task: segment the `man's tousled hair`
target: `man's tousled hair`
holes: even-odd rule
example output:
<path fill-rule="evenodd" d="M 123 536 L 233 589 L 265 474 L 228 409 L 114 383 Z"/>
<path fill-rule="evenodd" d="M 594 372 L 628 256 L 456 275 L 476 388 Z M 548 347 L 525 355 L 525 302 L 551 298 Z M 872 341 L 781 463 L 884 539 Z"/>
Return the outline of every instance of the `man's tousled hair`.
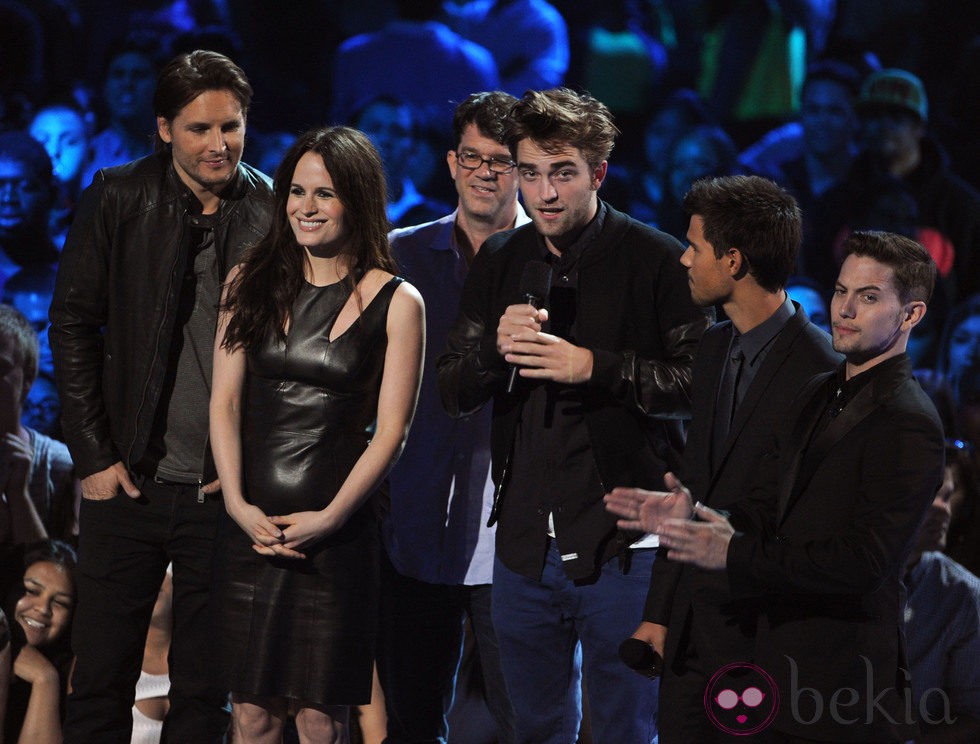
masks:
<path fill-rule="evenodd" d="M 590 168 L 596 168 L 610 156 L 619 131 L 608 108 L 598 100 L 586 93 L 579 93 L 563 87 L 542 91 L 529 90 L 512 106 L 506 134 L 506 141 L 515 160 L 517 143 L 525 139 L 531 139 L 547 153 L 557 152 L 569 146 L 577 148 Z"/>

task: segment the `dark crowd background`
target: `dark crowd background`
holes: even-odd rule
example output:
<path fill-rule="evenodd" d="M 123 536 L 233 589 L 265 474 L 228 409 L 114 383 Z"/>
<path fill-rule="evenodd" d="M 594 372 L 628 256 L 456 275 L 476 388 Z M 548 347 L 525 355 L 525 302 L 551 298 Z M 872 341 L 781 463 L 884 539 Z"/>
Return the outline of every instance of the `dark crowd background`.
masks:
<path fill-rule="evenodd" d="M 679 203 L 698 177 L 738 173 L 767 175 L 793 192 L 804 210 L 804 244 L 790 293 L 817 323 L 829 327 L 827 304 L 838 266 L 837 246 L 852 229 L 883 229 L 916 237 L 934 256 L 941 276 L 936 297 L 909 347 L 921 381 L 934 397 L 947 426 L 952 516 L 947 551 L 975 573 L 980 569 L 976 442 L 980 436 L 980 14 L 977 0 L 426 0 L 172 0 L 0 0 L 0 274 L 4 300 L 25 314 L 41 338 L 39 372 L 24 404 L 24 425 L 58 439 L 58 403 L 45 331 L 58 256 L 79 196 L 96 171 L 151 152 L 156 127 L 152 102 L 157 70 L 176 53 L 207 47 L 225 53 L 242 66 L 255 89 L 244 160 L 271 175 L 296 133 L 326 123 L 352 123 L 369 134 L 384 158 L 390 191 L 389 218 L 396 227 L 424 222 L 450 212 L 456 195 L 443 167 L 453 106 L 477 90 L 500 89 L 521 97 L 525 90 L 565 86 L 590 93 L 611 108 L 621 131 L 600 196 L 610 204 L 683 240 L 688 221 Z"/>

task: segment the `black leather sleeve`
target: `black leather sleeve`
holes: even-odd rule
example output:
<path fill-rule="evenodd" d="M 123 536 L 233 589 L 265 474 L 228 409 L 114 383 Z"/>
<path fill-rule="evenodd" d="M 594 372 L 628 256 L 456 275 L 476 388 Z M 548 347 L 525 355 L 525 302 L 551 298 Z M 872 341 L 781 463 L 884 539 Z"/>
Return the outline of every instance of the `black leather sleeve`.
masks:
<path fill-rule="evenodd" d="M 107 319 L 108 276 L 109 255 L 112 236 L 107 217 L 112 207 L 101 171 L 82 196 L 60 260 L 55 290 L 50 310 L 51 325 L 49 335 L 54 361 L 56 379 L 62 407 L 62 429 L 80 479 L 108 467 L 121 459 L 111 443 L 109 424 L 102 392 L 103 364 L 107 362 L 104 352 L 103 328 Z"/>
<path fill-rule="evenodd" d="M 706 317 L 669 328 L 665 334 L 666 354 L 663 359 L 647 359 L 630 350 L 619 353 L 593 349 L 594 358 L 592 383 L 606 387 L 623 404 L 658 418 L 685 419 L 691 417 L 691 394 L 692 366 L 700 338 L 711 322 Z"/>

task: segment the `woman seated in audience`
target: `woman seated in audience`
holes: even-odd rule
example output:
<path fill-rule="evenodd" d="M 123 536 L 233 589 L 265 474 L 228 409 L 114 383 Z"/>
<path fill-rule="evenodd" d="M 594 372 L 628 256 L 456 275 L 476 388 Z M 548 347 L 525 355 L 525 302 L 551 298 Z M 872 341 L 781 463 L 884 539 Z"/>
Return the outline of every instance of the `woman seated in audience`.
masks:
<path fill-rule="evenodd" d="M 74 571 L 77 557 L 71 547 L 59 541 L 44 541 L 27 549 L 24 560 L 23 584 L 20 596 L 13 605 L 8 603 L 10 641 L 6 649 L 0 652 L 0 694 L 8 689 L 3 722 L 5 744 L 60 744 L 62 737 L 63 708 L 72 656 L 69 643 L 75 596 Z"/>

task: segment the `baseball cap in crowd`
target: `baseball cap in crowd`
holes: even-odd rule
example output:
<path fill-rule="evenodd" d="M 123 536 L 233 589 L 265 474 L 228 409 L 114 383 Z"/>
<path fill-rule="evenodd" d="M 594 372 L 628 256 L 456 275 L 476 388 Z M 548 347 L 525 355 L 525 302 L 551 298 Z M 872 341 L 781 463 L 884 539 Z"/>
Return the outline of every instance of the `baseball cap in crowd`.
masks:
<path fill-rule="evenodd" d="M 913 114 L 921 121 L 926 121 L 928 116 L 928 102 L 923 84 L 919 78 L 909 72 L 899 69 L 890 68 L 878 70 L 870 74 L 862 85 L 857 104 L 859 110 L 866 111 L 884 108 L 900 109 Z"/>

